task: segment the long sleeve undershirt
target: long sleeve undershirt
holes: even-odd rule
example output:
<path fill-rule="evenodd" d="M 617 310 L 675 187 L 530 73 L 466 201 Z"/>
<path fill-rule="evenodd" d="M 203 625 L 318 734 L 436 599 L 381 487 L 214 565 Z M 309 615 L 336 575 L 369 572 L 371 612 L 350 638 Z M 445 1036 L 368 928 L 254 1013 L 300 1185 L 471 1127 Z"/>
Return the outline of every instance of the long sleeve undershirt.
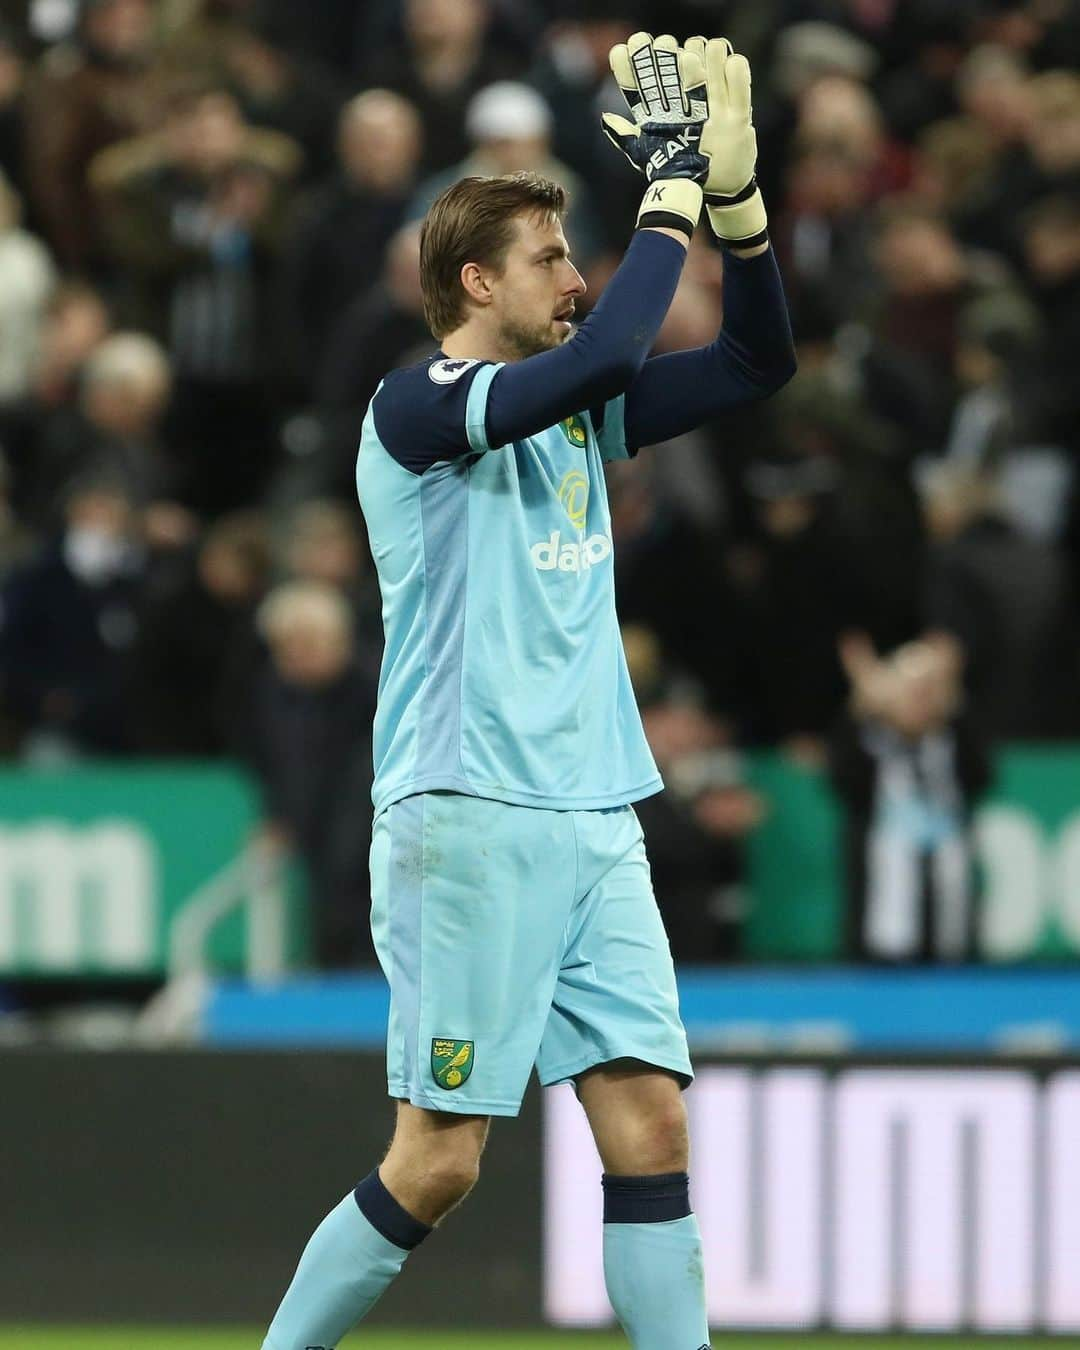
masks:
<path fill-rule="evenodd" d="M 625 430 L 628 449 L 670 439 L 695 427 L 731 405 L 766 396 L 792 376 L 795 360 L 786 303 L 772 250 L 747 260 L 724 254 L 724 325 L 716 340 L 705 347 L 647 359 L 675 291 L 686 253 L 676 241 L 654 232 L 640 230 L 589 318 L 564 346 L 502 367 L 492 384 L 487 410 L 487 437 L 492 446 L 504 445 L 553 425 L 576 412 L 597 407 L 625 392 Z"/>
<path fill-rule="evenodd" d="M 723 326 L 715 341 L 707 346 L 650 358 L 627 390 L 624 415 L 626 444 L 631 451 L 685 434 L 731 406 L 767 396 L 788 380 L 795 371 L 795 355 L 786 302 L 772 249 L 748 260 L 724 253 Z"/>

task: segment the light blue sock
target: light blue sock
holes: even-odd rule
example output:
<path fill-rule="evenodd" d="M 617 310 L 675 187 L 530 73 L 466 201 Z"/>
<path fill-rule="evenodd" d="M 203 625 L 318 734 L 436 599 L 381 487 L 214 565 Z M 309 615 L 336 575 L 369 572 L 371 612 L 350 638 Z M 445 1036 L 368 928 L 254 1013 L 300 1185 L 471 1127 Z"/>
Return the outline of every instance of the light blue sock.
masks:
<path fill-rule="evenodd" d="M 341 1338 L 364 1317 L 399 1272 L 408 1254 L 431 1230 L 403 1210 L 384 1187 L 376 1170 L 327 1215 L 308 1241 L 293 1278 L 265 1338 L 262 1350 L 334 1350 Z"/>
<path fill-rule="evenodd" d="M 647 1177 L 604 1176 L 604 1266 L 607 1291 L 614 1310 L 634 1350 L 709 1350 L 701 1238 L 696 1218 L 690 1209 L 686 1172 Z"/>

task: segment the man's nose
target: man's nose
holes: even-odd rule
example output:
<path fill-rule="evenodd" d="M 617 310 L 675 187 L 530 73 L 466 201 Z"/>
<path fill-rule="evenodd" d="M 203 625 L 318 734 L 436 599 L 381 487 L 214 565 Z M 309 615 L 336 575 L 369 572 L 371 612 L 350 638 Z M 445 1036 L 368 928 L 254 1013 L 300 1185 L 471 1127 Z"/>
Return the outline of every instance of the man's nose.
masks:
<path fill-rule="evenodd" d="M 587 285 L 583 277 L 577 269 L 571 266 L 572 276 L 572 281 L 567 293 L 574 295 L 584 295 L 587 290 Z"/>

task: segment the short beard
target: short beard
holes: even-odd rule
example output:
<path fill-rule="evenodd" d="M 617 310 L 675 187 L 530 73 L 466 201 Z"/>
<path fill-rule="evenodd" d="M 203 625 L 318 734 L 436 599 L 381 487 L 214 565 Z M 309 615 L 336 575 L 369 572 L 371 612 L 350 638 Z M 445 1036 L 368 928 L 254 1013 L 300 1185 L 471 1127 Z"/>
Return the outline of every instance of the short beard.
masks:
<path fill-rule="evenodd" d="M 511 323 L 505 323 L 499 331 L 499 340 L 500 348 L 509 355 L 510 360 L 521 360 L 556 348 L 564 343 L 570 335 L 561 335 L 549 325 L 544 327 L 528 328 Z"/>

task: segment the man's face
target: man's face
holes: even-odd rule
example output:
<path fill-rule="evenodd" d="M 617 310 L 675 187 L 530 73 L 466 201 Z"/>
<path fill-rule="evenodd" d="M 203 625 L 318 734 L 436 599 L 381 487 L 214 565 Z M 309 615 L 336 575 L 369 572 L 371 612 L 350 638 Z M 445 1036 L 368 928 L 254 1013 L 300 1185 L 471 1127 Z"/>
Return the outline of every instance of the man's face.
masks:
<path fill-rule="evenodd" d="M 521 359 L 559 346 L 570 337 L 576 299 L 586 291 L 585 282 L 570 260 L 567 242 L 560 221 L 522 214 L 516 218 L 516 236 L 508 250 L 502 272 L 493 278 L 491 314 L 497 325 L 499 344 L 510 359 Z"/>
<path fill-rule="evenodd" d="M 153 13 L 147 0 L 108 0 L 108 3 L 96 5 L 87 13 L 86 32 L 94 46 L 116 59 L 127 60 L 138 56 L 148 45 L 152 33 Z"/>

